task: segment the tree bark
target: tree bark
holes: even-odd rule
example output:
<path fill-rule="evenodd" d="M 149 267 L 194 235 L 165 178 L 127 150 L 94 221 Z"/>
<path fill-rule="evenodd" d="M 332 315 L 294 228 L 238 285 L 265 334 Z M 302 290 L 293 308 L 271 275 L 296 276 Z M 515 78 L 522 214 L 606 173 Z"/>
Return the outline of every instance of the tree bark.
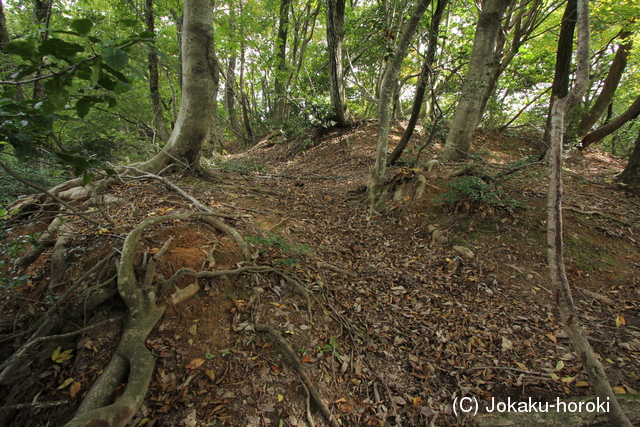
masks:
<path fill-rule="evenodd" d="M 461 161 L 468 158 L 473 135 L 479 120 L 479 114 L 485 92 L 488 82 L 491 65 L 494 55 L 496 40 L 501 27 L 501 21 L 510 0 L 484 0 L 476 29 L 469 67 L 462 93 L 454 118 L 452 122 L 442 156 L 445 161 Z"/>
<path fill-rule="evenodd" d="M 183 60 L 183 85 L 181 105 L 177 121 L 169 140 L 163 150 L 151 159 L 138 167 L 148 172 L 157 173 L 169 164 L 186 168 L 199 168 L 199 162 L 205 142 L 209 136 L 212 129 L 214 101 L 212 97 L 216 90 L 214 78 L 216 70 L 216 63 L 213 48 L 212 5 L 209 0 L 185 0 L 184 5 L 182 42 Z"/>
<path fill-rule="evenodd" d="M 154 120 L 153 121 L 153 126 L 157 131 L 159 137 L 165 144 L 169 139 L 169 133 L 166 126 L 163 115 L 163 109 L 161 104 L 159 88 L 158 56 L 151 45 L 148 50 L 149 87 L 152 104 Z M 155 34 L 155 27 L 153 5 L 153 0 L 145 0 L 144 6 L 145 8 L 145 20 L 146 30 Z"/>
<path fill-rule="evenodd" d="M 382 191 L 386 169 L 390 113 L 390 105 L 393 94 L 394 85 L 397 79 L 398 72 L 406 55 L 409 44 L 412 40 L 417 27 L 431 0 L 418 0 L 410 18 L 405 25 L 402 34 L 399 38 L 393 56 L 389 58 L 389 63 L 386 70 L 381 87 L 377 110 L 378 124 L 376 160 L 367 180 L 367 185 L 369 192 L 370 210 L 377 202 Z"/>
<path fill-rule="evenodd" d="M 604 113 L 612 101 L 616 90 L 626 67 L 627 61 L 633 42 L 630 40 L 619 46 L 605 80 L 601 91 L 588 113 L 582 119 L 577 127 L 578 136 L 582 137 L 587 134 Z M 627 38 L 633 34 L 630 33 L 624 33 L 621 38 Z"/>
<path fill-rule="evenodd" d="M 550 276 L 554 291 L 555 298 L 565 329 L 597 395 L 604 401 L 608 401 L 611 405 L 608 415 L 611 426 L 632 426 L 619 405 L 608 381 L 603 367 L 597 358 L 586 337 L 579 322 L 579 316 L 573 301 L 569 282 L 566 274 L 563 256 L 562 200 L 563 196 L 562 168 L 564 122 L 567 111 L 584 95 L 588 83 L 589 73 L 589 0 L 578 0 L 577 8 L 579 33 L 577 74 L 575 87 L 567 96 L 561 99 L 556 98 L 552 104 L 549 158 L 549 187 L 547 203 L 547 251 Z"/>
<path fill-rule="evenodd" d="M 619 116 L 586 135 L 582 140 L 580 145 L 580 149 L 583 149 L 592 144 L 599 141 L 614 132 L 626 123 L 634 119 L 640 115 L 640 95 L 626 111 Z"/>
<path fill-rule="evenodd" d="M 547 119 L 543 141 L 548 144 L 550 138 L 551 110 L 553 101 L 557 98 L 563 98 L 567 96 L 569 88 L 569 80 L 571 72 L 571 61 L 573 49 L 574 34 L 577 18 L 577 0 L 568 0 L 562 19 L 560 32 L 558 40 L 558 44 L 554 74 L 550 99 L 549 112 Z M 547 148 L 540 156 L 542 159 L 546 154 Z"/>
<path fill-rule="evenodd" d="M 640 183 L 640 132 L 635 142 L 634 150 L 629 159 L 629 161 L 625 168 L 618 178 L 618 180 L 626 184 L 631 185 L 638 186 Z"/>
<path fill-rule="evenodd" d="M 388 166 L 394 164 L 401 155 L 412 136 L 419 117 L 426 89 L 432 78 L 431 68 L 433 64 L 437 47 L 440 22 L 444 11 L 448 3 L 448 0 L 438 0 L 437 6 L 432 17 L 428 37 L 428 45 L 418 82 L 415 95 L 410 118 L 406 129 L 401 139 L 387 161 Z"/>
<path fill-rule="evenodd" d="M 10 41 L 8 30 L 6 23 L 6 20 L 4 12 L 4 7 L 2 1 L 0 0 L 0 52 L 4 52 L 4 45 Z"/>
<path fill-rule="evenodd" d="M 344 31 L 345 0 L 327 0 L 326 8 L 327 28 L 327 40 L 329 57 L 330 77 L 330 94 L 332 106 L 334 110 L 337 125 L 343 127 L 349 125 L 351 121 L 348 114 L 345 91 L 344 79 L 343 54 L 342 50 Z"/>
<path fill-rule="evenodd" d="M 287 77 L 286 72 L 287 68 L 286 55 L 286 49 L 288 33 L 289 19 L 289 11 L 292 0 L 281 0 L 279 15 L 279 20 L 277 40 L 277 51 L 276 56 L 277 60 L 277 64 L 274 81 L 274 93 L 275 97 L 272 114 L 272 119 L 279 122 L 283 122 L 287 120 L 288 101 L 286 94 L 286 83 Z"/>

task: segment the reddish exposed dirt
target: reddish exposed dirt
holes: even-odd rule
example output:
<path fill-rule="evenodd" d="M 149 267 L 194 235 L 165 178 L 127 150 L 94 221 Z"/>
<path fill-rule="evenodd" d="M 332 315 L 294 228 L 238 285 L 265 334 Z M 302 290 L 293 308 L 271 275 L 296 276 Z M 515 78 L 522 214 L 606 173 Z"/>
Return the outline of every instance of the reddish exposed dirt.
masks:
<path fill-rule="evenodd" d="M 458 165 L 438 165 L 431 171 L 395 167 L 388 170 L 394 192 L 381 212 L 368 220 L 368 206 L 361 201 L 364 179 L 374 160 L 375 124 L 364 123 L 348 133 L 330 133 L 309 147 L 298 141 L 271 145 L 248 154 L 229 155 L 225 163 L 201 178 L 173 179 L 184 189 L 220 214 L 241 215 L 227 222 L 249 239 L 257 264 L 280 268 L 303 284 L 310 297 L 310 311 L 302 291 L 273 273 L 232 275 L 198 281 L 200 289 L 193 297 L 174 305 L 168 296 L 161 301 L 168 308 L 147 342 L 158 362 L 146 401 L 131 425 L 172 425 L 303 426 L 307 424 L 307 397 L 292 364 L 272 337 L 253 331 L 253 323 L 269 323 L 282 333 L 301 358 L 321 396 L 344 425 L 461 425 L 471 422 L 452 415 L 453 398 L 472 395 L 482 399 L 531 397 L 542 400 L 593 393 L 558 319 L 547 275 L 545 233 L 546 169 L 536 164 L 505 178 L 501 189 L 523 205 L 509 209 L 493 205 L 438 205 L 431 199 L 444 191 Z M 611 182 L 623 163 L 595 151 L 571 152 L 566 161 L 565 251 L 567 267 L 586 332 L 618 392 L 640 391 L 639 242 L 638 196 Z M 22 383 L 3 393 L 4 405 L 31 402 L 37 393 L 39 402 L 71 400 L 66 406 L 0 412 L 4 425 L 39 425 L 44 416 L 56 426 L 68 419 L 117 344 L 119 327 L 88 331 L 79 341 L 55 344 L 75 351 L 72 359 L 55 364 L 49 357 L 55 346 L 44 347 L 19 374 Z M 176 194 L 151 181 L 110 187 L 110 193 L 126 201 L 108 208 L 120 228 L 99 232 L 86 224 L 73 243 L 79 250 L 58 293 L 120 243 L 124 234 L 146 216 L 170 214 L 194 208 Z M 146 231 L 140 245 L 138 267 L 172 237 L 171 247 L 161 260 L 159 271 L 166 279 L 180 267 L 210 270 L 231 270 L 244 260 L 232 239 L 195 220 L 161 224 Z M 537 150 L 534 139 L 498 133 L 481 133 L 476 140 L 477 170 L 491 176 Z M 27 300 L 5 299 L 0 314 L 2 321 L 18 329 L 42 309 Z M 11 291 L 33 299 L 43 298 L 47 288 L 47 251 L 29 269 L 31 285 Z M 85 325 L 122 312 L 122 304 L 111 300 Z M 237 173 L 229 164 L 261 163 L 262 171 Z M 438 144 L 423 151 L 422 160 L 434 158 L 441 148 Z M 433 242 L 431 225 L 442 232 L 448 242 Z M 111 276 L 107 267 L 87 285 L 100 283 Z M 313 403 L 309 410 L 317 426 L 325 424 Z M 475 253 L 471 259 L 453 249 L 453 245 L 466 247 Z M 421 174 L 427 183 L 422 196 L 415 198 Z M 194 279 L 182 278 L 178 287 L 187 287 Z M 80 384 L 72 394 L 67 379 Z"/>

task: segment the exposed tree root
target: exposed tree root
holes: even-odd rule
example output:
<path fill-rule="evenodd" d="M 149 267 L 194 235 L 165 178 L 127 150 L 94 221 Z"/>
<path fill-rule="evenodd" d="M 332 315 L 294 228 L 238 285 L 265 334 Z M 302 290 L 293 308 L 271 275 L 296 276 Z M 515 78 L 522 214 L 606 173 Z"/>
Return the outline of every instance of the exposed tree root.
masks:
<path fill-rule="evenodd" d="M 154 260 L 149 263 L 142 286 L 138 285 L 134 269 L 135 251 L 143 231 L 148 227 L 161 222 L 173 220 L 183 220 L 195 216 L 208 215 L 205 213 L 187 213 L 183 214 L 149 218 L 143 221 L 128 234 L 123 245 L 118 270 L 118 292 L 128 308 L 127 318 L 121 340 L 109 364 L 103 373 L 93 385 L 87 394 L 74 417 L 66 426 L 124 426 L 131 420 L 143 401 L 155 367 L 155 359 L 145 345 L 146 337 L 161 317 L 165 308 L 155 305 L 160 294 L 157 286 L 149 285 L 155 273 L 156 263 L 168 247 L 168 243 L 154 256 Z M 115 389 L 122 382 L 128 383 L 124 393 L 117 401 L 112 403 L 112 399 Z"/>
<path fill-rule="evenodd" d="M 340 425 L 320 396 L 316 388 L 313 384 L 307 372 L 291 346 L 271 325 L 263 324 L 256 324 L 255 329 L 256 331 L 269 333 L 278 343 L 282 347 L 284 352 L 294 366 L 299 375 L 301 380 L 328 423 L 333 427 L 339 427 Z"/>
<path fill-rule="evenodd" d="M 232 227 L 213 216 L 217 216 L 209 207 L 203 204 L 198 200 L 184 191 L 179 186 L 160 176 L 142 171 L 134 167 L 129 166 L 124 168 L 133 171 L 142 176 L 152 178 L 160 181 L 173 190 L 197 206 L 201 211 L 213 214 L 210 216 L 204 217 L 203 220 L 219 230 L 231 236 L 241 249 L 245 260 L 249 261 L 252 257 L 242 236 Z"/>

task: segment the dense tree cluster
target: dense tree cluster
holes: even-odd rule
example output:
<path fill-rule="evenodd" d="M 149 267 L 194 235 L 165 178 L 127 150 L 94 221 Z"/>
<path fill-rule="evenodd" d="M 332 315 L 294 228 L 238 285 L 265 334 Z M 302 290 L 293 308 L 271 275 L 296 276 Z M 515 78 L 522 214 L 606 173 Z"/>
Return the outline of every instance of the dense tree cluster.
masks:
<path fill-rule="evenodd" d="M 202 147 L 206 156 L 223 149 L 226 141 L 236 140 L 248 146 L 277 127 L 292 135 L 301 135 L 309 125 L 346 126 L 359 118 L 381 118 L 376 176 L 382 176 L 387 162 L 384 123 L 391 119 L 412 118 L 405 141 L 388 162 L 396 162 L 418 120 L 428 127 L 444 127 L 448 132 L 444 157 L 449 160 L 464 160 L 469 154 L 471 137 L 476 127 L 526 127 L 544 133 L 551 97 L 563 94 L 575 71 L 570 52 L 574 49 L 575 2 L 544 0 L 417 2 L 408 0 L 367 2 L 292 0 L 258 2 L 254 0 L 186 1 L 211 10 L 212 43 L 198 46 L 200 57 L 209 59 L 192 70 L 198 75 L 185 78 L 182 62 L 188 62 L 192 30 L 185 27 L 183 4 L 161 0 L 84 2 L 4 1 L 0 15 L 3 85 L 1 140 L 13 146 L 19 158 L 37 154 L 57 157 L 82 172 L 92 165 L 86 157 L 119 161 L 148 160 L 164 148 L 189 163 L 197 162 Z M 627 110 L 639 93 L 637 54 L 633 55 L 639 5 L 627 2 L 618 5 L 599 3 L 592 6 L 591 76 L 586 93 L 568 118 L 567 135 L 574 140 L 607 123 Z M 191 94 L 202 96 L 195 102 L 210 111 L 196 120 L 203 127 L 194 153 L 172 152 L 171 132 L 180 130 L 179 108 L 189 102 L 190 79 L 208 82 Z M 638 125 L 628 120 L 608 141 L 607 148 L 617 155 L 633 144 Z M 416 18 L 416 7 L 425 9 Z"/>

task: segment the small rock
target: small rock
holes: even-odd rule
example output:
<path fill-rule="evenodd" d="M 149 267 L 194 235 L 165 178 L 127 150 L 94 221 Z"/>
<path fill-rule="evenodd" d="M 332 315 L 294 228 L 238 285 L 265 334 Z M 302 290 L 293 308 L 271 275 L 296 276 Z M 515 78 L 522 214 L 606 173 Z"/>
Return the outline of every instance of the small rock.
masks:
<path fill-rule="evenodd" d="M 475 254 L 469 249 L 465 247 L 461 246 L 453 246 L 453 249 L 460 254 L 465 257 L 470 258 L 474 258 Z"/>

